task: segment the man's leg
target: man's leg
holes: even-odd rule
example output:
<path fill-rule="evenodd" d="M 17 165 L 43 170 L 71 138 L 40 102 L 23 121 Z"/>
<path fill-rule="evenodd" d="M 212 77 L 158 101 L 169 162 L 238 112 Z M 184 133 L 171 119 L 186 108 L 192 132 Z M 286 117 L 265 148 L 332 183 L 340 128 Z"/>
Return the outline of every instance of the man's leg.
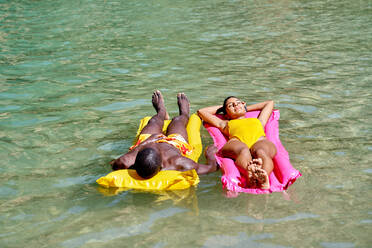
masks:
<path fill-rule="evenodd" d="M 185 94 L 183 93 L 178 93 L 177 96 L 177 101 L 179 108 L 179 116 L 174 117 L 169 125 L 167 129 L 167 135 L 174 134 L 178 134 L 182 135 L 184 139 L 188 142 L 188 136 L 186 128 L 189 118 L 189 101 Z"/>
<path fill-rule="evenodd" d="M 162 133 L 163 123 L 164 125 L 164 120 L 168 118 L 168 115 L 164 104 L 164 100 L 162 95 L 160 91 L 158 90 L 157 90 L 153 93 L 152 98 L 152 103 L 157 113 L 151 118 L 146 126 L 142 129 L 141 134 L 158 134 Z"/>
<path fill-rule="evenodd" d="M 146 126 L 142 129 L 141 134 L 149 134 L 154 135 L 162 133 L 162 128 L 164 123 L 164 119 L 166 119 L 168 115 L 164 104 L 164 100 L 161 92 L 157 90 L 153 93 L 152 98 L 152 103 L 157 113 L 151 118 Z M 110 162 L 111 166 L 112 166 L 113 170 L 123 169 L 127 169 L 134 164 L 138 150 L 139 149 L 135 149 L 130 151 L 118 158 Z"/>

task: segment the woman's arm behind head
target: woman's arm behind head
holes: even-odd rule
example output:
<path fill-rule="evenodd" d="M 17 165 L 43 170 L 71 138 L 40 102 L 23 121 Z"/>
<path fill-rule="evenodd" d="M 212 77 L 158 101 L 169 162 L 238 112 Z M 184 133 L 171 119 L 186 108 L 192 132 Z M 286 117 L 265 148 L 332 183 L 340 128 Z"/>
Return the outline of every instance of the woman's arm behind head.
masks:
<path fill-rule="evenodd" d="M 270 100 L 269 100 L 261 103 L 259 104 L 262 104 L 262 108 L 260 113 L 258 117 L 258 118 L 264 128 L 271 115 L 274 108 L 274 101 Z"/>
<path fill-rule="evenodd" d="M 222 132 L 224 130 L 227 124 L 227 121 L 221 119 L 215 115 L 217 110 L 222 107 L 222 105 L 218 105 L 216 106 L 212 106 L 203 108 L 198 110 L 197 112 L 200 118 L 205 122 L 213 126 L 219 128 Z"/>

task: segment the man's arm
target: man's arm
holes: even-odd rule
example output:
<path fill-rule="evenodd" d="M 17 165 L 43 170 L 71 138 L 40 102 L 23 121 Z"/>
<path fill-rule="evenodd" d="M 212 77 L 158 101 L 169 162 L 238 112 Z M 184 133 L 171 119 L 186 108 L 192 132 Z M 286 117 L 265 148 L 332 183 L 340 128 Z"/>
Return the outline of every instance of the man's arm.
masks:
<path fill-rule="evenodd" d="M 111 161 L 110 164 L 111 165 L 113 170 L 126 169 L 130 168 L 134 163 L 136 158 L 137 154 L 141 149 L 157 140 L 165 136 L 162 134 L 154 134 L 139 144 L 131 150 L 125 154 L 116 159 Z"/>
<path fill-rule="evenodd" d="M 131 151 L 123 155 L 118 158 L 111 161 L 110 164 L 113 170 L 126 169 L 127 169 L 134 164 L 136 156 L 136 154 L 139 152 L 137 151 Z"/>
<path fill-rule="evenodd" d="M 211 145 L 207 147 L 205 152 L 205 156 L 207 160 L 207 164 L 206 165 L 202 164 L 197 164 L 197 168 L 196 170 L 198 174 L 205 174 L 217 171 L 219 168 L 215 155 L 218 150 L 217 146 Z"/>
<path fill-rule="evenodd" d="M 197 163 L 190 159 L 182 156 L 180 156 L 172 162 L 175 170 L 183 171 L 188 170 L 195 169 L 198 174 L 205 174 L 217 171 L 219 167 L 216 160 L 215 156 L 214 156 L 217 151 L 218 150 L 216 146 L 212 145 L 208 146 L 206 150 L 205 155 L 207 159 L 207 164 L 201 164 Z M 174 168 L 170 168 L 168 169 L 172 169 Z"/>

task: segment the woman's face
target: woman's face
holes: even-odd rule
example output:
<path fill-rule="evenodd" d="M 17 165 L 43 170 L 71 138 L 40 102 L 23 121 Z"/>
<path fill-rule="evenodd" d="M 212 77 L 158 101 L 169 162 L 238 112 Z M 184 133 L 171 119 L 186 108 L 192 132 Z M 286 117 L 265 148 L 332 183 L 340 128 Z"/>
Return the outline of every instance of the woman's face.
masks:
<path fill-rule="evenodd" d="M 226 112 L 229 118 L 232 119 L 236 119 L 242 117 L 244 117 L 246 112 L 245 107 L 245 103 L 236 98 L 235 98 L 231 97 L 233 98 L 228 99 L 226 103 Z"/>

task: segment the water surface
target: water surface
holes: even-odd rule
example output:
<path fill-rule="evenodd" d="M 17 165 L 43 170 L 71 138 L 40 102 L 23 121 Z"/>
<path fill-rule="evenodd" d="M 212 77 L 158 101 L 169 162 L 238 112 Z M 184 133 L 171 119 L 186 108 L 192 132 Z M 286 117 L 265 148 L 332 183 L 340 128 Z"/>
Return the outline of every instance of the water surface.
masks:
<path fill-rule="evenodd" d="M 371 108 L 372 76 L 372 4 L 369 0 L 347 1 L 180 1 L 54 1 L 0 1 L 0 8 L 0 237 L 1 247 L 263 247 L 370 247 L 372 240 L 371 176 L 372 170 Z M 154 89 L 160 89 L 166 99 L 166 106 L 171 116 L 177 115 L 176 93 L 185 92 L 190 99 L 192 112 L 204 106 L 221 103 L 225 96 L 235 95 L 250 103 L 272 99 L 281 112 L 280 137 L 290 155 L 292 164 L 304 175 L 286 192 L 263 195 L 242 194 L 234 198 L 228 198 L 221 185 L 219 172 L 203 176 L 198 187 L 183 191 L 154 194 L 142 192 L 107 190 L 98 187 L 95 180 L 111 171 L 107 162 L 125 152 L 131 145 L 139 120 L 145 115 L 152 115 L 151 95 Z M 205 146 L 212 142 L 204 128 L 201 135 Z"/>

